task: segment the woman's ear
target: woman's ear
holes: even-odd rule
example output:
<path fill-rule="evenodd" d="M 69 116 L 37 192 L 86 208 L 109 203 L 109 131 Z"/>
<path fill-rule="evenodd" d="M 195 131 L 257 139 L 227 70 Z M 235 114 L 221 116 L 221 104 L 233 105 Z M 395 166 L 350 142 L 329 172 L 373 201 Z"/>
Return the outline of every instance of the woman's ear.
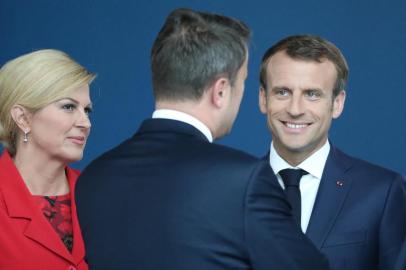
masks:
<path fill-rule="evenodd" d="M 30 124 L 31 114 L 27 109 L 20 105 L 13 105 L 10 112 L 13 119 L 17 126 L 25 133 L 29 133 L 31 129 Z"/>

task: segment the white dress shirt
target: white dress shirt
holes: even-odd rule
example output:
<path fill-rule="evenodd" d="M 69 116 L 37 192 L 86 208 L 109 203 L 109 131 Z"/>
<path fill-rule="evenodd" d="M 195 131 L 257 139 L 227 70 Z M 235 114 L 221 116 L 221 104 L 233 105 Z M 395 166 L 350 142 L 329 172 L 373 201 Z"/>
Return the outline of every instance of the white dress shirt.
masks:
<path fill-rule="evenodd" d="M 297 169 L 302 169 L 308 172 L 309 174 L 302 176 L 300 183 L 301 201 L 301 227 L 303 232 L 306 232 L 309 222 L 316 197 L 325 165 L 330 149 L 330 145 L 327 140 L 326 143 L 317 151 L 297 166 L 293 167 L 282 158 L 276 151 L 272 142 L 270 149 L 270 164 L 282 188 L 285 189 L 284 184 L 279 172 L 284 169 L 288 169 L 292 168 Z"/>
<path fill-rule="evenodd" d="M 155 110 L 153 113 L 152 118 L 159 118 L 175 120 L 183 122 L 191 125 L 203 133 L 210 143 L 213 142 L 213 137 L 211 132 L 207 126 L 199 120 L 196 118 L 188 114 L 179 111 L 167 109 L 158 109 L 160 110 Z"/>

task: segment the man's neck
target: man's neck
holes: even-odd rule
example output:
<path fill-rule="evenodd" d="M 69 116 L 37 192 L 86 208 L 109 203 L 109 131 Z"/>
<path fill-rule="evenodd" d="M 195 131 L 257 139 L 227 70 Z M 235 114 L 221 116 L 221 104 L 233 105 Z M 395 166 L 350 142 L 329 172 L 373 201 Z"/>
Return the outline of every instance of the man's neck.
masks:
<path fill-rule="evenodd" d="M 282 149 L 275 144 L 273 144 L 273 146 L 276 151 L 281 158 L 282 158 L 289 164 L 293 167 L 296 167 L 304 161 L 310 157 L 318 151 L 327 143 L 327 138 L 326 140 L 311 151 L 307 152 L 308 151 L 291 151 Z"/>
<path fill-rule="evenodd" d="M 276 174 L 281 170 L 292 167 L 306 170 L 308 173 L 319 179 L 321 179 L 324 169 L 326 163 L 330 152 L 330 145 L 327 140 L 321 147 L 298 164 L 294 165 L 285 160 L 285 158 L 278 153 L 275 148 L 273 142 L 271 145 L 269 160 L 272 168 Z"/>

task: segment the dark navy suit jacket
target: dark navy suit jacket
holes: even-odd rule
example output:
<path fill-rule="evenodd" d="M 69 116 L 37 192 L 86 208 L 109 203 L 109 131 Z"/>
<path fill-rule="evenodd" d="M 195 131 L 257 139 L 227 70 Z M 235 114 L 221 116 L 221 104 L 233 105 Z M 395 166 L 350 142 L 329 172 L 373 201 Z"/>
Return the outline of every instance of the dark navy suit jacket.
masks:
<path fill-rule="evenodd" d="M 376 270 L 392 270 L 396 261 L 403 239 L 406 234 L 406 182 L 402 176 L 394 172 L 359 159 L 349 156 L 332 146 L 326 163 L 306 234 L 321 251 L 326 255 L 333 270 Z M 269 154 L 265 159 L 269 161 Z"/>
<path fill-rule="evenodd" d="M 86 249 L 89 268 L 99 270 L 103 269 L 116 270 L 128 269 L 151 270 L 215 270 L 246 269 L 276 270 L 287 269 L 326 269 L 326 261 L 295 224 L 290 213 L 290 208 L 268 164 L 239 151 L 211 143 L 195 128 L 179 121 L 160 119 L 150 119 L 145 121 L 133 137 L 94 161 L 82 173 L 76 188 L 77 207 Z"/>
<path fill-rule="evenodd" d="M 405 236 L 403 243 L 402 248 L 399 254 L 395 268 L 395 270 L 406 270 L 406 238 Z"/>

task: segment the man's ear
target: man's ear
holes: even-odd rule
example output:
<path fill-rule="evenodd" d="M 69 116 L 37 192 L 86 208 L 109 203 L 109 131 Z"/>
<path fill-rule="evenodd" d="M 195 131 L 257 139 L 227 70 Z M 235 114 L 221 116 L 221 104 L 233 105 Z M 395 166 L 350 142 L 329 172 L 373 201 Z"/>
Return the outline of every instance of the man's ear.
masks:
<path fill-rule="evenodd" d="M 264 114 L 268 113 L 267 112 L 267 94 L 265 89 L 261 86 L 260 85 L 259 92 L 259 105 L 260 111 Z"/>
<path fill-rule="evenodd" d="M 339 117 L 343 111 L 345 102 L 346 94 L 345 90 L 341 90 L 339 94 L 334 98 L 333 103 L 333 110 L 332 114 L 334 120 L 335 119 Z"/>
<path fill-rule="evenodd" d="M 231 88 L 230 83 L 228 79 L 224 77 L 219 77 L 213 84 L 210 90 L 211 92 L 211 99 L 212 103 L 215 107 L 220 108 L 224 107 L 225 105 L 228 101 L 231 90 Z"/>
<path fill-rule="evenodd" d="M 30 124 L 31 114 L 27 109 L 20 105 L 13 105 L 10 112 L 12 117 L 14 121 L 17 125 L 22 131 L 27 133 L 31 131 Z"/>

